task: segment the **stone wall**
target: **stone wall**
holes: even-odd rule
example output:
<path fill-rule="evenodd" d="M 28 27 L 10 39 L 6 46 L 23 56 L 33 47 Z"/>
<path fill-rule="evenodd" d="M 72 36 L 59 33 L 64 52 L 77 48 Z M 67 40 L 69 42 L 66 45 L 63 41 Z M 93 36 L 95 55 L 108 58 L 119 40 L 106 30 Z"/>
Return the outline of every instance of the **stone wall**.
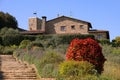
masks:
<path fill-rule="evenodd" d="M 30 32 L 32 30 L 40 30 L 41 28 L 41 22 L 43 21 L 36 17 L 32 17 L 34 18 L 29 18 L 29 22 L 28 20 L 29 24 L 29 28 Z"/>
<path fill-rule="evenodd" d="M 59 18 L 61 19 L 57 19 L 53 21 L 47 22 L 46 29 L 46 33 L 51 34 L 67 34 L 65 33 L 69 34 L 76 33 L 84 34 L 88 34 L 88 27 L 89 29 L 88 24 L 82 23 L 81 21 L 81 23 L 76 21 L 63 18 Z M 66 28 L 64 29 L 60 28 L 62 27 Z"/>

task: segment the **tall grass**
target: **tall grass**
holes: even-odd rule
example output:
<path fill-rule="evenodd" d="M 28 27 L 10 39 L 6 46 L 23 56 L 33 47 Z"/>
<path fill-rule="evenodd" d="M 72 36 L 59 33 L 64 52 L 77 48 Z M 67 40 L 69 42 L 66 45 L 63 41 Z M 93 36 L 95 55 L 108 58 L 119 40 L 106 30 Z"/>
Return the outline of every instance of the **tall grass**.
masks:
<path fill-rule="evenodd" d="M 104 45 L 102 46 L 103 48 L 103 53 L 107 59 L 107 60 L 104 65 L 104 71 L 102 75 L 105 76 L 106 76 L 113 80 L 120 80 L 120 51 L 119 53 L 120 48 L 115 48 L 110 45 Z M 117 54 L 116 52 L 117 50 Z"/>
<path fill-rule="evenodd" d="M 64 60 L 65 56 L 66 48 L 67 50 L 68 45 L 63 44 L 62 46 L 62 44 L 54 48 L 50 48 L 42 49 L 39 47 L 35 47 L 31 50 L 25 51 L 21 49 L 15 50 L 17 51 L 13 53 L 19 58 L 19 59 L 24 60 L 30 63 L 31 64 L 35 64 L 35 65 L 38 70 L 38 74 L 39 72 L 40 76 L 45 77 L 54 77 L 59 79 L 57 80 L 66 80 L 68 79 L 64 79 L 60 77 L 59 77 L 58 73 L 59 63 L 60 63 Z M 120 54 L 119 52 L 120 48 L 115 48 L 110 45 L 101 45 L 102 47 L 102 51 L 104 55 L 107 60 L 104 65 L 104 70 L 102 74 L 98 76 L 93 75 L 89 75 L 83 76 L 81 78 L 75 77 L 77 78 L 72 78 L 72 80 L 80 80 L 78 79 L 85 80 L 120 80 Z"/>

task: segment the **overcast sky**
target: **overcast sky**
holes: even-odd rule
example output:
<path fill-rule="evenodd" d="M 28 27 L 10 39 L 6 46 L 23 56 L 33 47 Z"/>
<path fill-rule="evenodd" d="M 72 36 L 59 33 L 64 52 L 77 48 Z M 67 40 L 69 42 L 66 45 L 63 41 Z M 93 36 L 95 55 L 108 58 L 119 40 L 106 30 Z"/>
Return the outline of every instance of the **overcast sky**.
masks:
<path fill-rule="evenodd" d="M 37 14 L 37 17 L 41 18 L 41 16 L 46 16 L 47 18 L 47 20 L 49 20 L 57 17 L 58 14 L 62 16 L 63 15 L 72 17 L 78 19 L 86 21 L 91 22 L 93 29 L 104 30 L 108 30 L 110 33 L 110 38 L 111 40 L 115 38 L 116 36 L 120 36 L 120 4 L 120 0 L 0 0 L 0 11 L 7 12 L 14 16 L 17 20 L 20 28 L 22 28 L 28 30 L 28 18 L 36 16 L 36 15 L 33 14 L 35 11 Z"/>

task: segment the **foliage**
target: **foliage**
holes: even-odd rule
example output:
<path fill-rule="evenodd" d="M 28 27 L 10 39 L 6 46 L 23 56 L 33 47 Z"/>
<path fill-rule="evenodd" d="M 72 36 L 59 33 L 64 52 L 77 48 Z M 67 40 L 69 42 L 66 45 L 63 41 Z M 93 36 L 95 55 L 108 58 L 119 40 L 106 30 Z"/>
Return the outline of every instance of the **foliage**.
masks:
<path fill-rule="evenodd" d="M 56 65 L 55 65 L 51 63 L 49 64 L 47 64 L 43 67 L 41 76 L 43 77 L 50 78 L 56 77 L 58 75 L 58 71 L 56 70 L 59 70 L 55 68 L 57 68 Z"/>
<path fill-rule="evenodd" d="M 4 50 L 4 48 L 1 44 L 0 46 L 0 54 L 2 54 Z"/>
<path fill-rule="evenodd" d="M 16 18 L 12 16 L 12 15 L 8 13 L 0 12 L 0 29 L 6 26 L 6 27 L 11 28 L 12 28 L 16 29 L 18 25 Z"/>
<path fill-rule="evenodd" d="M 40 41 L 33 41 L 29 44 L 28 45 L 27 47 L 29 50 L 36 46 L 39 47 L 44 47 Z"/>
<path fill-rule="evenodd" d="M 37 40 L 51 40 L 52 42 L 51 43 L 55 45 L 62 44 L 69 44 L 70 43 L 72 39 L 76 38 L 83 39 L 89 37 L 93 38 L 94 40 L 94 36 L 92 35 L 88 35 L 74 34 L 66 34 L 68 35 L 62 34 L 57 34 L 53 35 L 39 35 L 37 38 Z"/>
<path fill-rule="evenodd" d="M 114 39 L 113 39 L 111 43 L 113 47 L 120 47 L 120 36 L 118 36 Z"/>
<path fill-rule="evenodd" d="M 14 35 L 4 35 L 2 39 L 3 45 L 6 46 L 15 45 L 19 45 L 22 40 L 21 36 L 22 38 L 22 36 L 18 34 L 19 35 L 16 34 Z"/>
<path fill-rule="evenodd" d="M 106 39 L 104 39 L 106 40 L 102 39 L 97 41 L 102 44 L 110 44 L 110 40 Z"/>
<path fill-rule="evenodd" d="M 13 51 L 18 47 L 14 45 L 12 46 L 5 46 L 5 47 L 0 45 L 0 54 L 13 54 Z"/>
<path fill-rule="evenodd" d="M 102 75 L 97 74 L 97 72 L 94 67 L 95 66 L 86 61 L 81 61 L 83 62 L 79 61 L 81 62 L 77 61 L 66 61 L 60 64 L 59 75 L 57 78 L 57 80 L 117 80 L 117 79 Z"/>
<path fill-rule="evenodd" d="M 2 37 L 0 35 L 0 45 L 2 45 Z"/>
<path fill-rule="evenodd" d="M 13 54 L 14 49 L 10 47 L 5 47 L 3 53 L 4 54 Z"/>
<path fill-rule="evenodd" d="M 120 43 L 120 36 L 117 36 L 115 39 L 117 43 Z"/>
<path fill-rule="evenodd" d="M 112 49 L 115 48 L 111 46 L 113 45 L 103 44 L 105 45 L 101 45 L 103 54 L 106 56 L 104 57 L 110 56 L 108 55 L 112 54 Z"/>
<path fill-rule="evenodd" d="M 58 35 L 61 39 L 61 43 L 64 44 L 70 44 L 71 41 L 76 38 L 83 39 L 87 38 L 88 37 L 93 38 L 94 40 L 94 36 L 92 35 L 87 35 L 75 34 L 68 34 L 66 35 Z"/>
<path fill-rule="evenodd" d="M 10 28 L 2 28 L 0 32 L 0 34 L 2 37 L 2 45 L 6 46 L 15 45 L 19 45 L 19 44 L 23 39 L 22 35 L 18 32 L 20 31 Z"/>
<path fill-rule="evenodd" d="M 80 76 L 75 76 L 70 78 L 70 77 L 64 77 L 60 75 L 58 69 L 59 71 L 59 64 L 62 62 L 57 63 L 57 59 L 55 63 L 55 64 L 51 62 L 50 64 L 51 59 L 50 57 L 46 58 L 49 62 L 46 65 L 46 61 L 45 63 L 41 61 L 43 59 L 44 56 L 45 58 L 46 53 L 55 52 L 53 53 L 58 54 L 66 51 L 63 50 L 66 50 L 68 46 L 67 44 L 61 44 L 59 45 L 55 48 L 54 49 L 52 48 L 47 49 L 47 48 L 43 50 L 43 48 L 41 51 L 41 47 L 37 47 L 37 46 L 32 49 L 33 50 L 28 50 L 28 52 L 27 52 L 23 49 L 17 49 L 14 51 L 14 55 L 20 59 L 22 60 L 26 60 L 27 62 L 35 64 L 36 67 L 41 77 L 53 77 L 57 78 L 57 80 L 118 80 L 120 79 L 119 75 L 120 77 L 120 68 L 119 70 L 120 62 L 120 55 L 118 54 L 111 53 L 113 52 L 111 51 L 115 48 L 110 45 L 106 44 L 105 45 L 101 45 L 102 47 L 103 54 L 104 54 L 107 60 L 104 65 L 104 72 L 100 75 L 98 76 L 89 74 L 85 76 L 86 75 Z M 63 60 L 65 59 L 65 55 L 64 54 L 60 54 Z M 119 50 L 119 48 L 116 48 L 114 49 Z M 41 62 L 43 63 L 41 65 Z M 44 66 L 40 66 L 42 65 L 43 65 Z M 62 49 L 63 48 L 65 49 Z M 48 52 L 45 52 L 46 51 Z"/>
<path fill-rule="evenodd" d="M 30 44 L 31 41 L 29 40 L 24 40 L 20 43 L 19 48 L 26 48 L 28 44 Z"/>
<path fill-rule="evenodd" d="M 61 54 L 56 53 L 55 51 L 50 50 L 49 49 L 41 59 L 40 62 L 42 67 L 43 66 L 46 64 L 52 63 L 53 64 L 57 64 L 63 61 L 64 60 Z"/>
<path fill-rule="evenodd" d="M 24 35 L 23 38 L 24 36 L 24 40 L 26 40 L 35 41 L 35 40 L 37 36 L 31 35 Z"/>
<path fill-rule="evenodd" d="M 59 72 L 61 76 L 70 77 L 71 76 L 72 77 L 77 76 L 81 77 L 89 74 L 96 74 L 96 71 L 94 65 L 93 65 L 86 61 L 64 61 L 64 62 L 60 64 L 60 67 Z"/>
<path fill-rule="evenodd" d="M 67 44 L 62 44 L 58 45 L 55 49 L 58 53 L 63 54 L 65 54 L 69 45 Z"/>
<path fill-rule="evenodd" d="M 115 42 L 120 48 L 120 36 L 118 36 L 115 38 Z"/>
<path fill-rule="evenodd" d="M 113 50 L 112 48 L 112 53 L 118 55 L 116 54 L 120 54 L 120 48 L 114 48 Z"/>
<path fill-rule="evenodd" d="M 82 39 L 76 39 L 78 38 L 74 39 L 73 38 L 72 42 L 71 42 L 69 47 L 66 53 L 66 59 L 68 60 L 83 61 L 87 61 L 93 64 L 94 66 L 95 64 L 95 68 L 100 75 L 103 70 L 103 65 L 106 59 L 104 57 L 102 53 L 102 49 L 97 42 L 97 41 L 94 40 L 90 38 Z"/>
<path fill-rule="evenodd" d="M 1 29 L 0 32 L 0 36 L 7 35 L 15 34 L 13 35 L 18 34 L 19 34 L 19 31 L 16 29 L 14 29 L 5 27 Z"/>
<path fill-rule="evenodd" d="M 59 54 L 53 51 L 49 51 L 45 53 L 45 55 L 43 55 L 43 57 L 40 59 L 40 69 L 41 69 L 41 74 L 40 74 L 42 77 L 55 77 L 57 75 L 57 68 L 58 68 L 59 63 L 63 62 L 64 59 L 61 54 Z M 47 74 L 45 75 L 45 74 Z M 47 75 L 47 76 L 46 76 Z"/>

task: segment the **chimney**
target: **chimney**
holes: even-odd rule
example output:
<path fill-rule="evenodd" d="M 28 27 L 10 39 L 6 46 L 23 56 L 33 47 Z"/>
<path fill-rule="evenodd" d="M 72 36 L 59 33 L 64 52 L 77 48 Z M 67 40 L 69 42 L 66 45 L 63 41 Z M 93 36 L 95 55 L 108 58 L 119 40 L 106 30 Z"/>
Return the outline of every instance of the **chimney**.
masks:
<path fill-rule="evenodd" d="M 46 16 L 42 16 L 42 20 L 41 29 L 43 31 L 45 31 L 46 23 Z"/>

